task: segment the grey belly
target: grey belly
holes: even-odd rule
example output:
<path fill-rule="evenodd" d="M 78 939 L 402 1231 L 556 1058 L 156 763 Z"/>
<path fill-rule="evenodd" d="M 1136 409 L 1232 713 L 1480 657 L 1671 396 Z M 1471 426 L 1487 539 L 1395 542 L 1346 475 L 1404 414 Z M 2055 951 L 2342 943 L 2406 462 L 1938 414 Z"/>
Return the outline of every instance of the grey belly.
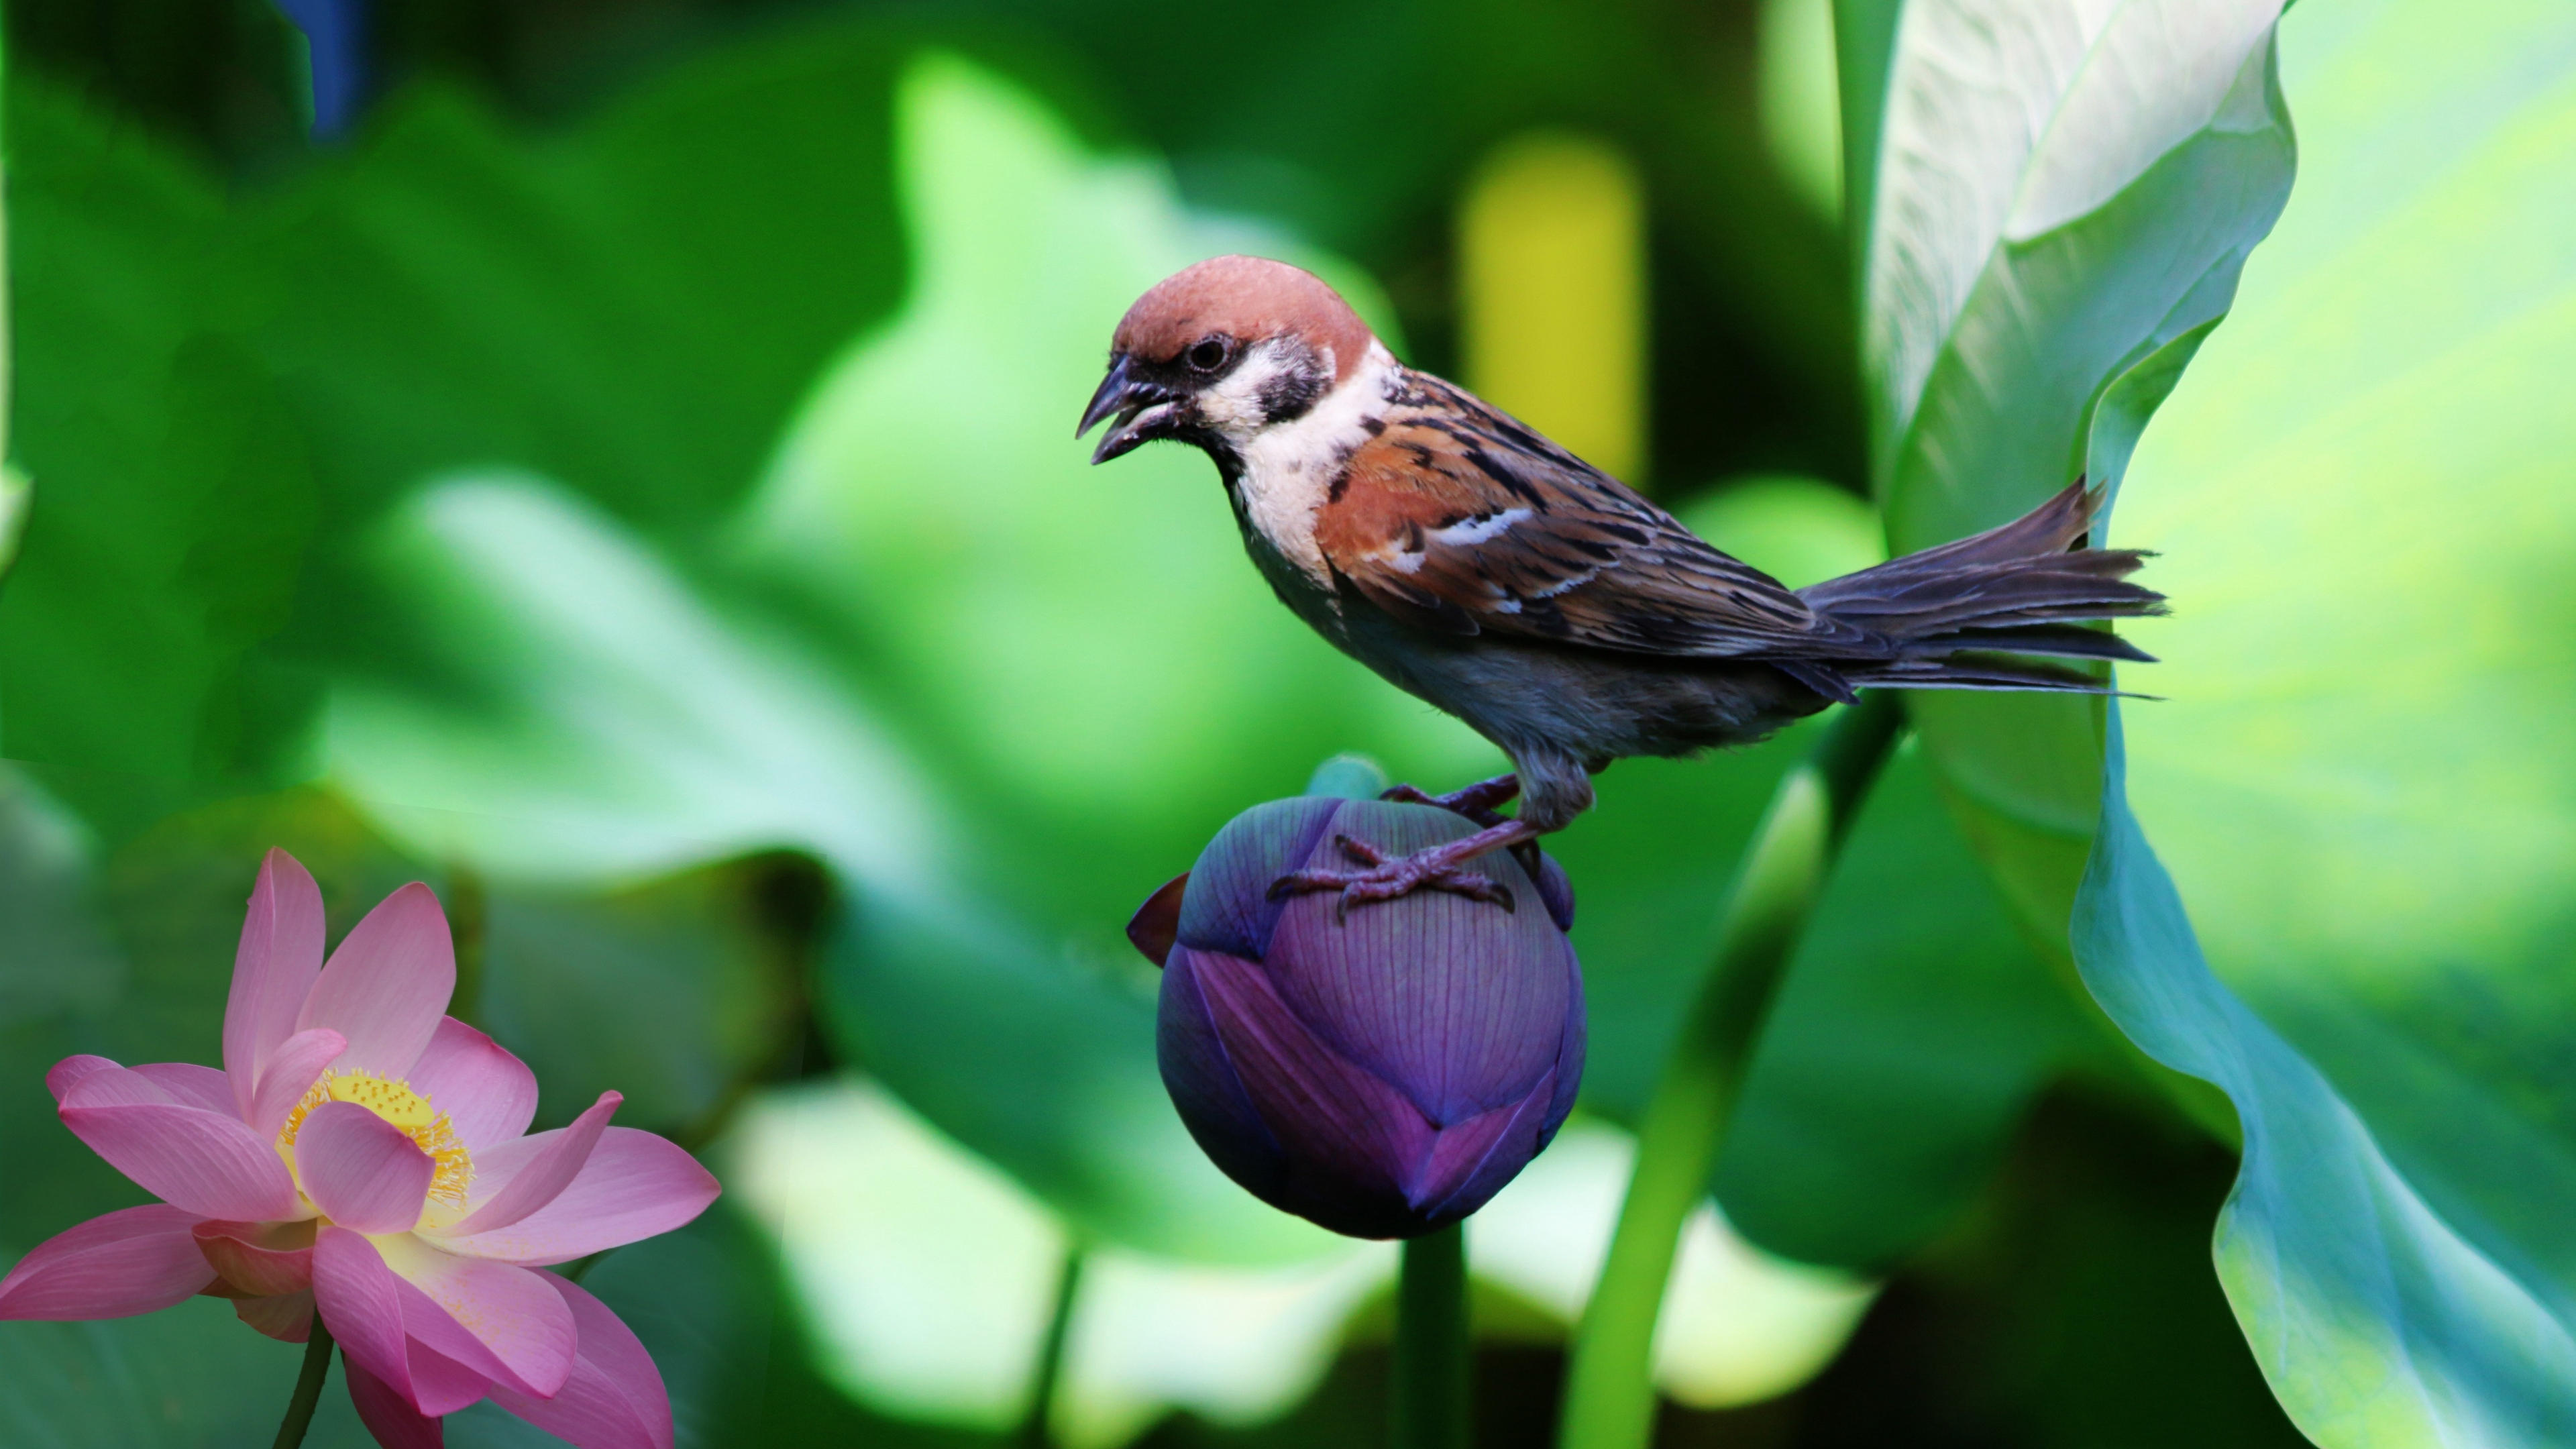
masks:
<path fill-rule="evenodd" d="M 1597 770 L 1614 759 L 1640 755 L 1671 756 L 1755 742 L 1823 706 L 1827 701 L 1765 665 L 1609 653 L 1487 634 L 1456 640 L 1425 635 L 1363 605 L 1353 611 L 1339 644 L 1391 682 L 1464 720 L 1517 758 L 1524 747 L 1546 746 Z"/>
<path fill-rule="evenodd" d="M 1466 638 L 1431 634 L 1402 624 L 1359 598 L 1336 600 L 1246 530 L 1248 549 L 1281 600 L 1326 638 L 1393 684 L 1466 722 L 1512 757 L 1524 787 L 1523 815 L 1553 829 L 1590 806 L 1589 774 L 1620 758 L 1641 755 L 1673 756 L 1759 741 L 1786 724 L 1822 709 L 1828 701 L 1764 664 L 1618 654 L 1487 633 Z"/>

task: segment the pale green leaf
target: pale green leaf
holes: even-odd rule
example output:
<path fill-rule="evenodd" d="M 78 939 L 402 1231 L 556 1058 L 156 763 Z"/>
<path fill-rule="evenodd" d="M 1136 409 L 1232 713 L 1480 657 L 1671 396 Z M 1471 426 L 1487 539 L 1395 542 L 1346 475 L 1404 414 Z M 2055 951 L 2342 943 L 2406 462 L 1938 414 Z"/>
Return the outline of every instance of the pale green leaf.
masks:
<path fill-rule="evenodd" d="M 1900 156 L 1909 45 L 1923 39 L 1935 80 L 1962 73 L 1952 11 L 1911 7 L 1901 30 L 1876 213 L 1881 232 L 1938 244 L 1874 268 L 1884 477 L 1896 543 L 1912 548 L 2007 519 L 2079 471 L 2117 482 L 2149 416 L 2182 383 L 2126 490 L 2119 541 L 2161 551 L 2148 577 L 2177 598 L 2175 620 L 2128 630 L 2172 664 L 2132 670 L 2124 682 L 2170 699 L 2128 706 L 2139 810 L 2175 863 L 2179 900 L 2128 814 L 2120 774 L 2098 795 L 2098 717 L 2078 701 L 1928 699 L 1917 716 L 1946 788 L 2014 903 L 2043 938 L 2064 920 L 2101 809 L 2075 942 L 2087 985 L 2139 1046 L 2232 1097 L 2247 1155 L 2217 1243 L 2222 1278 L 2272 1387 L 2301 1427 L 2325 1444 L 2525 1444 L 2563 1439 L 2576 1419 L 2566 1224 L 2568 999 L 2547 952 L 2563 913 L 2563 610 L 2548 605 L 2570 537 L 2556 467 L 2569 448 L 2547 380 L 2575 357 L 2565 248 L 2576 32 L 2554 7 L 2482 9 L 2473 25 L 2436 5 L 2305 8 L 2282 27 L 2280 80 L 2250 85 L 2268 51 L 2141 49 L 2104 68 L 2123 18 L 2163 14 L 2169 36 L 2211 43 L 2242 33 L 2191 6 L 2120 8 L 2078 62 L 2029 31 L 2031 66 L 1969 73 L 2069 76 L 2036 125 L 1959 126 L 1974 98 L 1949 111 L 1943 157 L 2029 148 L 2010 184 L 1912 186 Z M 2290 162 L 2284 94 L 2300 111 L 2307 165 L 2276 240 L 2254 255 L 2235 322 L 2211 332 L 2278 205 Z M 2089 78 L 2163 75 L 2150 105 L 2081 107 Z M 2184 899 L 2218 972 L 2203 967 Z M 1992 234 L 1982 258 L 1956 239 Z"/>
<path fill-rule="evenodd" d="M 2126 682 L 2169 699 L 2125 708 L 2128 797 L 2190 910 L 2185 928 L 2138 843 L 2106 840 L 2087 897 L 2100 917 L 2155 915 L 2145 936 L 2103 936 L 2089 976 L 2172 1001 L 2123 1018 L 2143 1042 L 2230 1089 L 2247 1121 L 2247 1171 L 2219 1246 L 2230 1289 L 2286 1405 L 2323 1443 L 2552 1443 L 2576 1433 L 2576 1222 L 2576 1085 L 2565 1065 L 2576 1016 L 2563 945 L 2576 852 L 2576 758 L 2563 722 L 2576 699 L 2576 610 L 2565 565 L 2576 543 L 2565 469 L 2576 435 L 2558 385 L 2576 366 L 2576 191 L 2576 19 L 2558 5 L 2304 7 L 2283 25 L 2283 86 L 2302 118 L 2303 174 L 2277 234 L 2248 267 L 2241 301 L 2141 447 L 2117 519 L 2120 542 L 2153 547 L 2177 615 L 2135 631 L 2167 663 L 2126 671 Z"/>
<path fill-rule="evenodd" d="M 1865 358 L 1874 397 L 1873 454 L 1893 551 L 1906 552 L 2009 521 L 2079 476 L 2116 479 L 2130 444 L 2206 331 L 2224 314 L 2247 253 L 2267 233 L 2289 189 L 2295 147 L 2272 73 L 2272 0 L 2181 0 L 2113 6 L 1930 0 L 1904 8 L 1886 89 L 1865 270 Z M 2045 939 L 2059 934 L 2090 831 L 2099 775 L 2091 702 L 2073 698 L 1925 695 L 1914 712 L 1928 750 L 1980 848 L 2005 866 L 2006 894 Z"/>
<path fill-rule="evenodd" d="M 2087 981 L 2104 1007 L 2158 1061 L 2218 1084 L 2236 1104 L 2243 1129 L 2245 1161 L 2216 1233 L 2218 1271 L 2256 1358 L 2293 1422 L 2328 1449 L 2408 1445 L 2519 1446 L 2563 1442 L 2576 1432 L 2576 1342 L 2563 1315 L 2564 1284 L 2519 1277 L 2446 1221 L 2319 1070 L 2217 980 L 2203 960 L 2182 902 L 2124 801 L 2120 752 L 2114 744 L 2104 799 L 2103 826 L 2074 916 L 2074 944 Z"/>

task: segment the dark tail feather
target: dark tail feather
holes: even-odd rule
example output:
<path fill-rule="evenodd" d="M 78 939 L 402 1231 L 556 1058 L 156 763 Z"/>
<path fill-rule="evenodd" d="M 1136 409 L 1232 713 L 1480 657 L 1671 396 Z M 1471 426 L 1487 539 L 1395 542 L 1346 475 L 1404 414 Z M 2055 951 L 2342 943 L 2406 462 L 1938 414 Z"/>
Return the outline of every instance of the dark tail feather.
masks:
<path fill-rule="evenodd" d="M 1800 592 L 1817 606 L 1829 608 L 1848 586 L 1875 587 L 1880 581 L 1946 574 L 1957 566 L 2020 561 L 2065 553 L 2090 529 L 2092 519 L 2104 497 L 2101 488 L 2088 488 L 2081 478 L 2018 520 L 1964 539 L 1908 554 L 1872 568 L 1815 585 Z"/>
<path fill-rule="evenodd" d="M 2152 698 L 2114 690 L 2107 682 L 2074 667 L 2004 655 L 1978 655 L 1962 653 L 1945 657 L 1891 661 L 1882 663 L 1837 663 L 1833 671 L 1850 691 L 1867 688 L 2116 693 L 2129 697 Z"/>
<path fill-rule="evenodd" d="M 2127 580 L 2147 556 L 2138 551 L 2080 548 L 2104 496 L 2080 480 L 2022 518 L 1998 528 L 1801 590 L 1801 598 L 1820 611 L 1886 638 L 1893 657 L 1836 659 L 1827 666 L 1846 689 L 1819 691 L 1835 697 L 1857 687 L 2104 691 L 2107 685 L 2080 669 L 2010 655 L 2148 661 L 2152 658 L 2107 631 L 2080 627 L 2087 622 L 2162 614 L 2163 595 Z"/>
<path fill-rule="evenodd" d="M 2072 623 L 2049 623 L 2016 626 L 1980 627 L 1908 642 L 1909 653 L 1917 658 L 1928 655 L 1938 657 L 1961 651 L 2046 655 L 2063 658 L 2106 659 L 2146 663 L 2156 662 L 2154 657 L 2116 634 Z"/>

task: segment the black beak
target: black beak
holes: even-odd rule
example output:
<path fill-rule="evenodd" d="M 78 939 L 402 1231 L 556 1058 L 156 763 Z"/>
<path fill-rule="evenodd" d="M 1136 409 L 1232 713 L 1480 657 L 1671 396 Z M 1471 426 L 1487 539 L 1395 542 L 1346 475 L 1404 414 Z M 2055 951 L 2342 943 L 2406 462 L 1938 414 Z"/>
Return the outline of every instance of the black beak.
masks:
<path fill-rule="evenodd" d="M 1169 388 L 1133 374 L 1127 354 L 1118 354 L 1085 410 L 1077 429 L 1077 439 L 1113 415 L 1117 423 L 1102 437 L 1091 459 L 1095 465 L 1112 460 L 1155 438 L 1168 436 L 1177 429 L 1182 399 Z"/>

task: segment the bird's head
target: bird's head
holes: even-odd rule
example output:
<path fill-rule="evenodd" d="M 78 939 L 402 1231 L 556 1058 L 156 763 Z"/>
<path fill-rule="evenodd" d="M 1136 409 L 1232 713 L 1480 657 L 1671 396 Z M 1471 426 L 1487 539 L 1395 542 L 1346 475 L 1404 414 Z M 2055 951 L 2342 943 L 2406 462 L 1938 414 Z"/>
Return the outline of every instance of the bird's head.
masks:
<path fill-rule="evenodd" d="M 1215 258 L 1187 268 L 1151 288 L 1129 309 L 1115 332 L 1107 373 L 1083 414 L 1076 436 L 1114 418 L 1093 454 L 1093 463 L 1107 462 L 1154 438 L 1177 438 L 1217 452 L 1239 452 L 1266 430 L 1292 424 L 1361 365 L 1375 342 L 1371 330 L 1331 287 L 1310 273 L 1284 263 L 1240 255 Z"/>

